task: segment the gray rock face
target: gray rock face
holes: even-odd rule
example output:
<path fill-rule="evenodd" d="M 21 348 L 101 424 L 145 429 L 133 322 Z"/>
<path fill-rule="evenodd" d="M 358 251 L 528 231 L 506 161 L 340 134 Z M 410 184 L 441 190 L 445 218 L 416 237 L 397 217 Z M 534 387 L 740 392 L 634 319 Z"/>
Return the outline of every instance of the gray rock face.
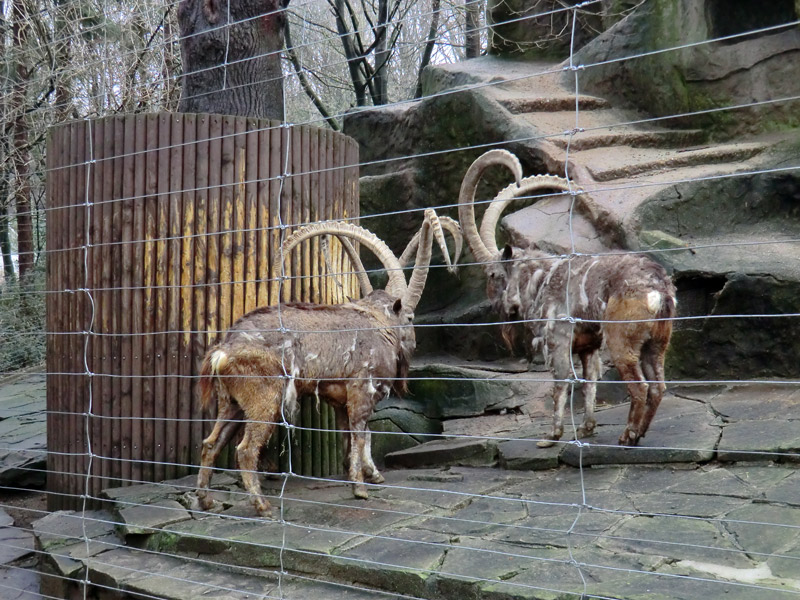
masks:
<path fill-rule="evenodd" d="M 673 0 L 668 2 L 644 3 L 630 15 L 593 40 L 576 53 L 575 64 L 588 65 L 581 73 L 582 85 L 594 93 L 621 100 L 657 116 L 680 114 L 793 97 L 800 93 L 798 62 L 800 55 L 800 30 L 795 26 L 712 43 L 698 42 L 795 21 L 798 15 L 784 2 L 769 3 L 762 14 L 734 12 L 722 7 L 727 3 L 714 3 L 715 8 L 704 9 L 705 4 L 689 0 Z M 712 113 L 684 119 L 683 123 L 696 127 L 710 127 L 727 134 L 746 133 L 797 125 L 798 100 Z M 628 56 L 684 46 L 693 43 L 699 44 L 672 51 L 659 52 L 629 60 L 617 60 Z"/>

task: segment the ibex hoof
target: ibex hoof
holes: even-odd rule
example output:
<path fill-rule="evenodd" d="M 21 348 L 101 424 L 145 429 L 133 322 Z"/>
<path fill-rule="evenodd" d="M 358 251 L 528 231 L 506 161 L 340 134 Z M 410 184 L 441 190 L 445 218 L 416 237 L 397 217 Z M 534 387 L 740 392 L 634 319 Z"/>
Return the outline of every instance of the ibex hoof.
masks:
<path fill-rule="evenodd" d="M 272 508 L 269 502 L 260 498 L 253 501 L 253 504 L 257 512 L 261 517 L 266 518 L 272 518 Z"/>
<path fill-rule="evenodd" d="M 362 499 L 367 499 L 368 497 L 367 487 L 363 484 L 353 484 L 353 493 L 354 497 Z"/>
<path fill-rule="evenodd" d="M 198 492 L 197 495 L 198 504 L 200 509 L 206 511 L 210 511 L 214 506 L 215 502 L 213 498 L 205 492 Z"/>
<path fill-rule="evenodd" d="M 578 428 L 576 434 L 578 439 L 589 437 L 595 434 L 595 425 L 587 425 L 585 424 Z"/>
<path fill-rule="evenodd" d="M 369 483 L 376 484 L 381 484 L 385 482 L 385 479 L 379 471 L 375 470 L 374 472 L 366 477 L 366 479 Z"/>
<path fill-rule="evenodd" d="M 537 442 L 537 447 L 542 448 L 548 448 L 554 446 L 557 440 L 559 440 L 561 436 L 557 436 L 550 434 L 546 438 L 542 440 Z"/>
<path fill-rule="evenodd" d="M 618 441 L 618 445 L 632 447 L 637 445 L 641 436 L 636 432 L 627 428 L 620 437 Z"/>

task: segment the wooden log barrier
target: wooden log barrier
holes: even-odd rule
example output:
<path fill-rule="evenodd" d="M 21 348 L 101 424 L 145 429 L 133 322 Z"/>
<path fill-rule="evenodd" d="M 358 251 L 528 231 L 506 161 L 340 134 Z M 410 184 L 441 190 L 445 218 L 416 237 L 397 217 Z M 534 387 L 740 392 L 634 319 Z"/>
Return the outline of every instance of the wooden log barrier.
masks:
<path fill-rule="evenodd" d="M 216 411 L 205 415 L 199 405 L 195 379 L 207 347 L 242 314 L 258 306 L 276 303 L 270 295 L 270 266 L 282 240 L 298 224 L 329 219 L 358 217 L 358 145 L 351 138 L 328 130 L 305 126 L 284 127 L 271 121 L 217 115 L 164 113 L 128 115 L 68 123 L 51 129 L 47 147 L 47 284 L 47 372 L 48 510 L 81 508 L 84 493 L 93 504 L 104 488 L 176 478 L 191 473 L 199 462 L 201 442 L 212 426 Z M 330 407 L 304 399 L 300 428 L 289 453 L 274 450 L 266 463 L 289 469 L 285 454 L 292 454 L 291 468 L 302 474 L 328 476 L 342 470 L 338 436 L 321 431 L 336 428 Z M 302 245 L 287 264 L 282 300 L 336 303 L 360 294 L 354 275 L 331 277 L 316 238 Z M 352 270 L 337 241 L 331 243 L 332 270 L 345 273 Z M 233 466 L 230 452 L 221 466 Z"/>

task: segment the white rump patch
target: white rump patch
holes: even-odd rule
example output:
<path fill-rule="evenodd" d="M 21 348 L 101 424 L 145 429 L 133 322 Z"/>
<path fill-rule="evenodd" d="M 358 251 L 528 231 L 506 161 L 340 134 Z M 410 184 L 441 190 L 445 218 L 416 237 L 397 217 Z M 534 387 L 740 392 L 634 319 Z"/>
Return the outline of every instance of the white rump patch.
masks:
<path fill-rule="evenodd" d="M 654 313 L 658 312 L 661 306 L 661 293 L 657 291 L 653 290 L 647 294 L 647 307 L 649 311 Z"/>
<path fill-rule="evenodd" d="M 227 363 L 228 355 L 223 351 L 217 348 L 212 354 L 210 358 L 211 372 L 214 375 L 218 374 L 220 369 L 224 367 Z"/>

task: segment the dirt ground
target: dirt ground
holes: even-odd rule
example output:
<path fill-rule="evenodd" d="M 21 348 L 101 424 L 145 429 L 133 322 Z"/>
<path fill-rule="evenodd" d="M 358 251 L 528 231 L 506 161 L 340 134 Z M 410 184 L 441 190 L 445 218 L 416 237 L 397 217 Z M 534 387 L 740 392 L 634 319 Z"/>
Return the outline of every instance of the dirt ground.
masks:
<path fill-rule="evenodd" d="M 39 519 L 47 514 L 46 499 L 47 496 L 45 492 L 40 490 L 24 490 L 22 491 L 10 490 L 0 488 L 0 508 L 10 515 L 14 521 L 14 525 L 21 528 L 30 529 L 32 522 Z"/>

